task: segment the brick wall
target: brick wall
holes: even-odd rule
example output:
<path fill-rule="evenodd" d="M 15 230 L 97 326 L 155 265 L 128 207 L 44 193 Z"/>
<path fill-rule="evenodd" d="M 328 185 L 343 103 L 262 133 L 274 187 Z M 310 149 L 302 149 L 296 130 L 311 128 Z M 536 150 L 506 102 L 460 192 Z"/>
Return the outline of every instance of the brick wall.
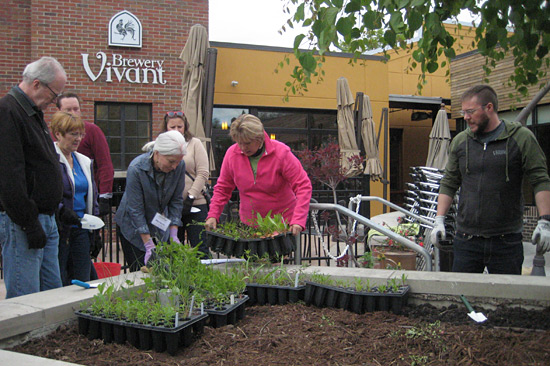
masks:
<path fill-rule="evenodd" d="M 0 92 L 3 96 L 10 87 L 18 83 L 25 65 L 43 56 L 54 56 L 61 62 L 68 74 L 67 90 L 75 90 L 82 98 L 83 117 L 87 120 L 94 120 L 94 101 L 132 102 L 151 103 L 153 107 L 153 136 L 159 132 L 159 124 L 165 111 L 181 108 L 181 88 L 183 64 L 179 57 L 187 39 L 190 27 L 200 23 L 208 28 L 208 0 L 133 0 L 109 1 L 67 0 L 62 2 L 49 0 L 11 0 L 9 7 L 4 6 L 0 14 Z M 100 50 L 110 56 L 116 53 L 126 58 L 164 60 L 163 68 L 166 84 L 136 84 L 115 80 L 109 83 L 102 76 L 94 82 L 87 76 L 82 63 L 82 53 L 88 53 L 91 71 L 99 71 L 99 61 L 95 56 Z M 111 17 L 123 10 L 127 10 L 140 19 L 143 31 L 143 48 L 108 47 L 108 25 Z M 46 114 L 46 121 L 50 118 L 56 107 L 50 107 Z"/>

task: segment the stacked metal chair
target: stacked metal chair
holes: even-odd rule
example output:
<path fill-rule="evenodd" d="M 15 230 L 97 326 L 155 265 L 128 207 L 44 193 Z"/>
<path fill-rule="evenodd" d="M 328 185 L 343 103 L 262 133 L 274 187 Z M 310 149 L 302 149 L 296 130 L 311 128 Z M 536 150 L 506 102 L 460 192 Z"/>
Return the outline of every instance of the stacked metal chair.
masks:
<path fill-rule="evenodd" d="M 411 167 L 410 175 L 414 183 L 407 183 L 407 188 L 405 198 L 406 202 L 405 205 L 411 212 L 423 217 L 432 222 L 434 221 L 437 211 L 437 202 L 440 181 L 443 176 L 443 171 L 435 168 L 427 167 Z M 445 219 L 446 233 L 446 240 L 441 243 L 443 247 L 450 247 L 455 234 L 455 221 L 457 210 L 458 194 L 454 200 Z M 427 237 L 431 231 L 432 227 L 421 223 L 419 235 L 424 238 L 424 243 L 428 243 L 432 247 L 427 250 L 434 250 Z M 408 221 L 414 221 L 408 215 L 405 219 Z"/>

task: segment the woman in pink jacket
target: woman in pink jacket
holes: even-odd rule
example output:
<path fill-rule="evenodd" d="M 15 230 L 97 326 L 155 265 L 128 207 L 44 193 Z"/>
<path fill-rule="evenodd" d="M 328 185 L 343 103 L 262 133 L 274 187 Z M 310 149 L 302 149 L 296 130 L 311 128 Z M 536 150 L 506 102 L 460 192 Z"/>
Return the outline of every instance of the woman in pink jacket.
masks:
<path fill-rule="evenodd" d="M 312 191 L 311 181 L 299 161 L 287 145 L 275 140 L 271 140 L 266 133 L 260 119 L 250 114 L 243 114 L 231 123 L 230 135 L 236 143 L 227 150 L 222 165 L 220 175 L 214 188 L 213 196 L 205 225 L 210 229 L 215 228 L 224 207 L 236 187 L 239 191 L 240 199 L 239 215 L 242 222 L 249 223 L 258 213 L 265 217 L 271 210 L 273 215 L 281 213 L 291 228 L 292 234 L 297 235 L 305 228 Z"/>

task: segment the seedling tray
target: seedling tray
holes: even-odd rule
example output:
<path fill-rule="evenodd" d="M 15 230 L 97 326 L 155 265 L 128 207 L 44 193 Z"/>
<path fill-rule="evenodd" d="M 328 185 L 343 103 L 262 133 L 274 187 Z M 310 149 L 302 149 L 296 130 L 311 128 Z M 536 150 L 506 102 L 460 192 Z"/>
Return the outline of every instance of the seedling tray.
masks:
<path fill-rule="evenodd" d="M 290 286 L 282 286 L 262 284 L 250 283 L 246 287 L 247 293 L 250 298 L 248 304 L 251 305 L 263 305 L 267 304 L 274 305 L 284 305 L 288 303 L 294 303 L 304 299 L 305 285 L 296 287 Z"/>
<path fill-rule="evenodd" d="M 80 334 L 87 336 L 90 340 L 98 338 L 102 339 L 105 343 L 109 343 L 113 342 L 123 344 L 127 341 L 133 346 L 142 350 L 148 350 L 153 349 L 157 352 L 167 352 L 172 355 L 175 355 L 180 347 L 186 347 L 192 344 L 195 336 L 201 333 L 208 317 L 207 313 L 200 315 L 193 315 L 189 318 L 183 319 L 177 327 L 170 327 L 146 325 L 123 321 L 119 321 L 111 319 L 95 316 L 78 311 L 75 313 L 78 318 L 78 329 Z"/>
<path fill-rule="evenodd" d="M 396 314 L 400 314 L 403 307 L 407 305 L 410 286 L 401 286 L 397 292 L 389 292 L 381 293 L 376 290 L 368 291 L 357 291 L 347 288 L 326 285 L 310 282 L 306 282 L 306 288 L 304 294 L 304 300 L 307 305 L 314 305 L 318 307 L 333 307 L 351 311 L 360 314 L 367 312 L 380 311 L 390 311 Z"/>
<path fill-rule="evenodd" d="M 223 308 L 205 308 L 204 311 L 209 315 L 207 325 L 216 328 L 228 325 L 229 324 L 236 324 L 238 320 L 244 319 L 245 313 L 245 304 L 249 299 L 248 295 L 244 295 L 243 297 L 236 299 L 234 305 L 224 305 Z"/>
<path fill-rule="evenodd" d="M 239 239 L 235 239 L 222 234 L 209 231 L 206 231 L 206 244 L 214 252 L 223 254 L 230 257 L 243 257 L 247 251 L 252 255 L 256 255 L 262 257 L 266 254 L 273 257 L 288 255 L 296 250 L 296 244 L 294 236 L 290 233 L 286 233 L 267 238 Z"/>

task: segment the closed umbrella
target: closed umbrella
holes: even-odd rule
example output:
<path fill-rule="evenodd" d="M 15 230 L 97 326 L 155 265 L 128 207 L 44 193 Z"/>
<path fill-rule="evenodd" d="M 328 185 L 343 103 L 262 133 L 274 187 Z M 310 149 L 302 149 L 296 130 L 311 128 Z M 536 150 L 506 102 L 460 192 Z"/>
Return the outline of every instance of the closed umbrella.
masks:
<path fill-rule="evenodd" d="M 205 148 L 207 148 L 206 141 L 207 141 L 203 123 L 203 102 L 202 98 L 205 81 L 205 67 L 209 45 L 207 30 L 204 26 L 198 24 L 191 27 L 188 39 L 179 57 L 185 62 L 182 83 L 182 109 L 188 119 L 190 132 L 202 141 Z M 210 169 L 214 171 L 215 167 L 212 151 L 210 149 Z"/>
<path fill-rule="evenodd" d="M 354 97 L 350 90 L 347 78 L 341 77 L 337 81 L 337 114 L 338 138 L 341 155 L 341 165 L 345 175 L 348 177 L 352 177 L 361 173 L 361 170 L 349 162 L 349 158 L 355 155 L 360 155 L 355 135 L 353 112 Z"/>
<path fill-rule="evenodd" d="M 379 180 L 383 172 L 382 171 L 381 163 L 379 157 L 379 152 L 376 139 L 376 135 L 371 103 L 368 95 L 364 95 L 362 101 L 363 105 L 362 112 L 362 116 L 360 116 L 362 123 L 361 134 L 364 146 L 366 157 L 366 163 L 365 165 L 364 174 L 369 175 L 371 180 L 375 181 Z"/>
<path fill-rule="evenodd" d="M 444 170 L 448 160 L 448 150 L 450 143 L 451 137 L 447 113 L 443 106 L 439 111 L 436 117 L 436 119 L 429 136 L 429 144 L 428 155 L 426 163 L 426 166 Z"/>

